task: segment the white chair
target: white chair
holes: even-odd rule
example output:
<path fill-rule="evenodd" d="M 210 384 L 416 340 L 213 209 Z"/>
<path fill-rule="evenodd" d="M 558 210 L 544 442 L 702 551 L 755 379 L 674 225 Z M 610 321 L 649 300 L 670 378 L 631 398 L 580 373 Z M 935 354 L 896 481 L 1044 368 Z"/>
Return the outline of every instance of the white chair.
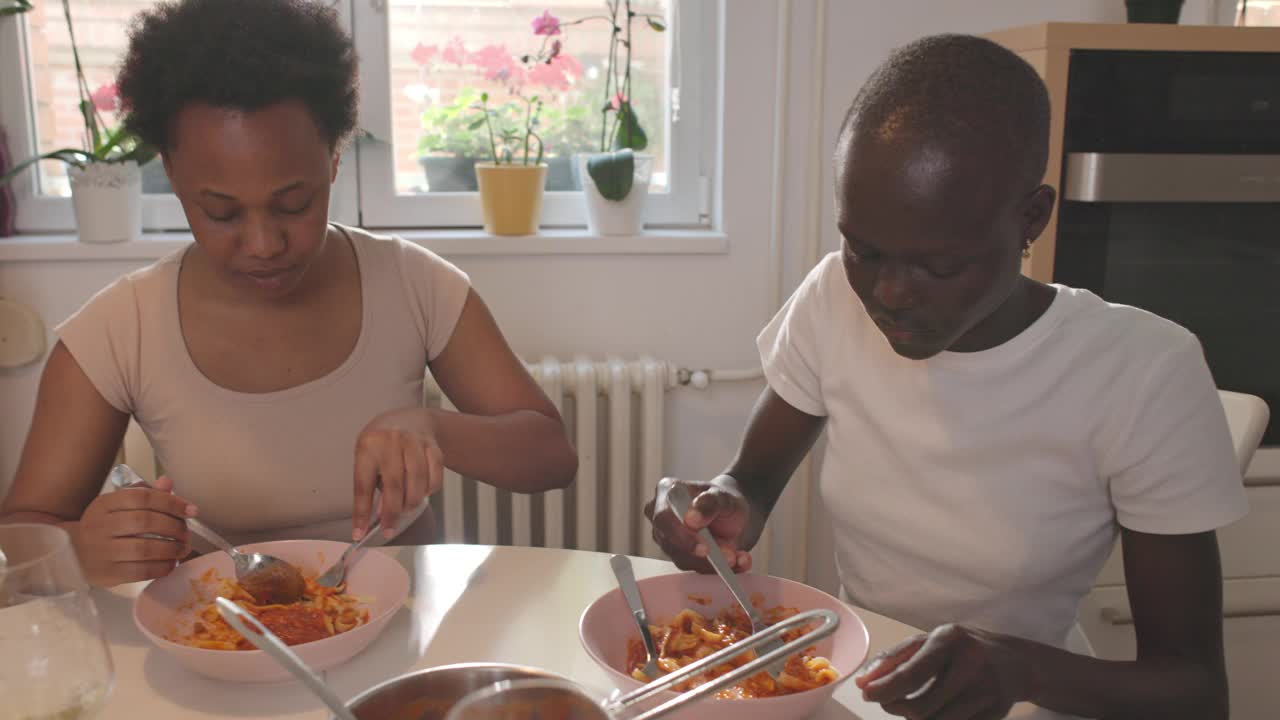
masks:
<path fill-rule="evenodd" d="M 1231 391 L 1219 390 L 1219 396 L 1224 409 L 1230 434 L 1241 473 L 1245 473 L 1260 443 L 1269 419 L 1269 407 L 1260 397 Z M 1072 629 L 1067 637 L 1066 648 L 1078 654 L 1095 655 L 1091 644 L 1078 623 Z M 1115 554 L 1119 553 L 1118 542 Z M 1117 560 L 1113 556 L 1112 563 Z"/>
<path fill-rule="evenodd" d="M 1240 469 L 1243 474 L 1247 470 L 1253 456 L 1258 448 L 1269 419 L 1269 407 L 1261 398 L 1251 395 L 1229 391 L 1219 390 L 1219 394 L 1225 413 Z"/>

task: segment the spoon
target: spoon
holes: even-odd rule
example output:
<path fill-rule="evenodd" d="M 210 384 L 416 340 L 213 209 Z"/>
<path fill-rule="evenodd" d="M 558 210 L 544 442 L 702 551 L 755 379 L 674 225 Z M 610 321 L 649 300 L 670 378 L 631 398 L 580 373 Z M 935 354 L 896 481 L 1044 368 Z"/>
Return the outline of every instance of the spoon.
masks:
<path fill-rule="evenodd" d="M 357 720 L 346 706 L 302 660 L 277 636 L 262 624 L 251 614 L 226 598 L 219 597 L 215 601 L 220 615 L 249 642 L 266 653 L 303 683 L 339 720 Z"/>
<path fill-rule="evenodd" d="M 648 619 L 634 574 L 630 559 L 624 555 L 612 555 L 610 563 L 621 591 L 631 611 L 638 628 L 647 655 L 643 673 L 651 680 L 655 680 L 662 674 L 656 662 L 658 653 L 650 632 Z"/>
<path fill-rule="evenodd" d="M 696 533 L 708 549 L 707 559 L 747 615 L 752 627 L 752 635 L 767 629 L 768 625 L 755 607 L 733 571 L 729 566 L 720 547 L 708 529 L 704 527 Z M 668 492 L 668 499 L 681 521 L 690 511 L 692 502 L 687 489 L 682 485 L 676 482 Z M 762 656 L 782 646 L 782 641 L 775 639 L 762 643 L 759 652 Z M 776 682 L 783 667 L 783 663 L 776 663 L 765 669 Z"/>
<path fill-rule="evenodd" d="M 260 553 L 248 553 L 238 550 L 205 524 L 193 518 L 187 518 L 185 522 L 191 531 L 228 554 L 234 563 L 237 582 L 261 604 L 288 604 L 300 600 L 306 585 L 297 567 L 277 557 Z M 140 487 L 154 487 L 126 465 L 118 464 L 109 473 L 110 482 L 117 489 Z"/>

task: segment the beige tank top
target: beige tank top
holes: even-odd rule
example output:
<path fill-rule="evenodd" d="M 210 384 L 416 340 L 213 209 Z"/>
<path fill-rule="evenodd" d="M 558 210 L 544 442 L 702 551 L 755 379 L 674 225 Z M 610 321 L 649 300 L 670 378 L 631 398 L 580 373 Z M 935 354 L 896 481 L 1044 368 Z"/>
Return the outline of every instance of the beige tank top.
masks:
<path fill-rule="evenodd" d="M 112 283 L 56 329 L 57 334 L 102 396 L 116 409 L 134 415 L 178 493 L 197 505 L 201 519 L 235 543 L 294 538 L 350 540 L 355 440 L 369 420 L 388 410 L 421 404 L 426 364 L 443 351 L 455 327 L 470 289 L 466 274 L 431 252 L 398 238 L 374 236 L 356 229 L 339 228 L 350 237 L 360 269 L 363 324 L 354 348 L 343 364 L 322 378 L 274 393 L 239 393 L 214 384 L 196 368 L 183 339 L 177 305 L 178 275 L 184 249 Z M 430 514 L 401 536 L 421 535 Z"/>

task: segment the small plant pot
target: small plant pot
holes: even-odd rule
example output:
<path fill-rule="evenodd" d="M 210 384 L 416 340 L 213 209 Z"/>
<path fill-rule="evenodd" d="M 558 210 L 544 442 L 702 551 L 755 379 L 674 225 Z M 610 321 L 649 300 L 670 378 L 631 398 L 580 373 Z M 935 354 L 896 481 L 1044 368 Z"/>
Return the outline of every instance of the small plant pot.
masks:
<path fill-rule="evenodd" d="M 648 188 L 653 165 L 653 155 L 636 154 L 633 184 L 630 190 L 622 200 L 616 201 L 605 198 L 598 190 L 587 169 L 587 162 L 596 155 L 584 154 L 579 157 L 579 170 L 586 206 L 589 232 L 594 235 L 607 236 L 631 236 L 641 234 L 643 227 L 643 213 L 648 194 Z"/>
<path fill-rule="evenodd" d="M 1178 23 L 1185 0 L 1125 0 L 1128 23 L 1143 23 L 1174 24 Z"/>
<path fill-rule="evenodd" d="M 164 194 L 171 193 L 172 189 L 161 159 L 157 157 L 141 167 L 142 189 L 143 194 Z"/>
<path fill-rule="evenodd" d="M 531 235 L 536 233 L 540 222 L 548 166 L 544 164 L 534 165 L 514 165 L 486 163 L 475 163 L 475 173 L 478 181 L 484 226 L 485 231 L 493 235 L 514 236 Z"/>
<path fill-rule="evenodd" d="M 547 192 L 566 191 L 577 191 L 582 189 L 579 175 L 576 171 L 577 156 L 554 156 L 547 159 L 548 173 L 546 188 Z"/>
<path fill-rule="evenodd" d="M 134 161 L 122 163 L 92 163 L 82 168 L 69 165 L 68 172 L 79 240 L 86 243 L 113 243 L 141 239 L 141 171 Z"/>
<path fill-rule="evenodd" d="M 423 168 L 429 192 L 474 192 L 479 188 L 474 170 L 475 157 L 445 155 L 427 155 L 419 157 L 419 162 Z"/>

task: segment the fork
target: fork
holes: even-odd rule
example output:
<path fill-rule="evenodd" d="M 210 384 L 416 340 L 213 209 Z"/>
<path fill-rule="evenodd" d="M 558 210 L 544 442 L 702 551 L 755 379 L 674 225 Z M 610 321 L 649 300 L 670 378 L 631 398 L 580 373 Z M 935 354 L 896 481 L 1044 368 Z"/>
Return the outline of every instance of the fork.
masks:
<path fill-rule="evenodd" d="M 610 562 L 621 592 L 631 611 L 639 630 L 646 653 L 646 662 L 642 671 L 650 681 L 655 680 L 663 674 L 657 664 L 658 653 L 649 629 L 649 623 L 630 560 L 626 555 L 613 555 Z"/>
<path fill-rule="evenodd" d="M 355 553 L 380 532 L 382 525 L 380 516 L 375 516 L 363 537 L 358 541 L 349 545 L 337 561 L 330 566 L 316 581 L 318 585 L 328 588 L 335 588 L 344 582 L 348 570 L 353 561 Z M 424 512 L 429 502 L 429 497 L 413 508 L 405 510 L 401 515 L 396 524 L 396 533 L 402 532 Z"/>
<path fill-rule="evenodd" d="M 332 565 L 316 580 L 317 584 L 323 587 L 332 588 L 339 586 L 345 581 L 345 577 L 350 564 L 351 557 L 371 539 L 377 535 L 381 529 L 381 518 L 375 518 L 370 525 L 364 536 L 357 542 L 350 544 L 336 562 Z"/>

